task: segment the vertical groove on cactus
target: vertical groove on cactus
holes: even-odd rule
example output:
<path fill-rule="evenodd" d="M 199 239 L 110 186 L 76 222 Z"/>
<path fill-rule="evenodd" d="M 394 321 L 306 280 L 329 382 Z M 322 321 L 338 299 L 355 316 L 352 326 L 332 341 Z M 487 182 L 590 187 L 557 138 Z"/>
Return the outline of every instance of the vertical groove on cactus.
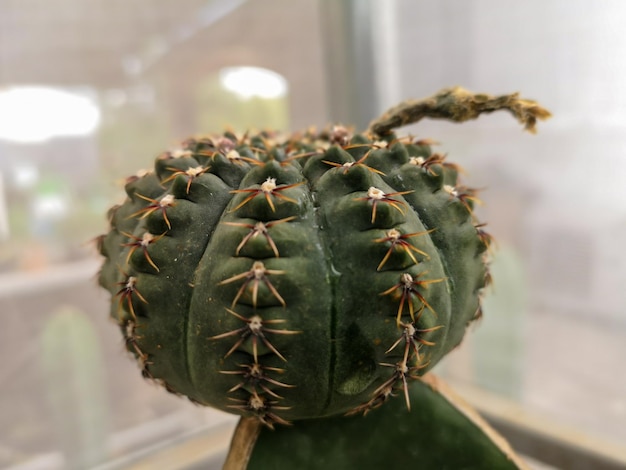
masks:
<path fill-rule="evenodd" d="M 188 396 L 192 401 L 257 418 L 269 426 L 298 419 L 369 411 L 400 392 L 410 408 L 410 381 L 424 374 L 461 341 L 467 324 L 480 317 L 480 291 L 490 280 L 485 257 L 492 239 L 472 213 L 478 192 L 459 183 L 459 168 L 431 150 L 432 141 L 395 137 L 390 128 L 428 116 L 466 119 L 501 108 L 510 110 L 530 128 L 547 113 L 531 102 L 513 96 L 493 98 L 449 89 L 431 100 L 403 107 L 373 124 L 369 132 L 361 135 L 341 126 L 284 137 L 270 132 L 237 136 L 232 133 L 186 140 L 181 148 L 157 156 L 154 172 L 143 172 L 126 180 L 127 201 L 109 210 L 110 232 L 97 240 L 105 260 L 98 280 L 112 295 L 111 312 L 146 377 L 157 381 L 171 392 Z"/>

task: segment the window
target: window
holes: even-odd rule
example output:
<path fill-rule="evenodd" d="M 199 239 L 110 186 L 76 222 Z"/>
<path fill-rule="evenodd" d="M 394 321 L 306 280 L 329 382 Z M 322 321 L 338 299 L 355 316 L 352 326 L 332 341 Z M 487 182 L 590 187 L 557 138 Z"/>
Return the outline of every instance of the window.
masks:
<path fill-rule="evenodd" d="M 133 454 L 153 455 L 158 444 L 213 426 L 227 434 L 234 422 L 231 416 L 199 408 L 143 381 L 134 363 L 125 356 L 117 329 L 108 319 L 108 297 L 94 281 L 99 265 L 91 239 L 106 230 L 105 209 L 122 197 L 122 180 L 188 136 L 233 125 L 239 132 L 251 126 L 294 130 L 323 125 L 330 119 L 363 125 L 400 99 L 426 97 L 442 87 L 457 85 L 494 94 L 518 90 L 548 107 L 555 117 L 540 125 L 538 136 L 524 135 L 504 112 L 459 126 L 433 121 L 406 128 L 406 132 L 443 142 L 439 149 L 465 167 L 486 205 L 479 212 L 497 241 L 493 265 L 495 288 L 486 299 L 484 320 L 437 369 L 461 389 L 487 392 L 527 411 L 610 445 L 626 442 L 626 293 L 626 250 L 622 249 L 626 221 L 625 152 L 626 4 L 617 0 L 604 1 L 601 9 L 590 0 L 503 3 L 496 0 L 438 1 L 379 0 L 335 2 L 323 0 L 267 1 L 183 0 L 158 2 L 114 0 L 0 0 L 0 356 L 0 468 L 84 468 Z"/>

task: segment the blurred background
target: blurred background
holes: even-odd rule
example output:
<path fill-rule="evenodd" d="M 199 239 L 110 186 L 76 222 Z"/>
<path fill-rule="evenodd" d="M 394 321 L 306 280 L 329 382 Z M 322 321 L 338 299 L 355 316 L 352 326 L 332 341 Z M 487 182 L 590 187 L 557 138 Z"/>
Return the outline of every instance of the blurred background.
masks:
<path fill-rule="evenodd" d="M 142 380 L 138 368 L 123 352 L 120 334 L 107 316 L 107 295 L 95 286 L 99 260 L 91 240 L 107 229 L 105 209 L 123 198 L 123 177 L 149 166 L 156 155 L 194 133 L 251 127 L 295 130 L 332 121 L 357 124 L 360 129 L 387 108 L 404 99 L 427 97 L 442 87 L 457 85 L 494 94 L 516 91 L 539 101 L 555 114 L 534 136 L 526 133 L 504 112 L 461 125 L 431 121 L 407 128 L 406 133 L 443 142 L 436 148 L 464 167 L 472 186 L 485 189 L 479 215 L 498 242 L 492 267 L 496 285 L 487 295 L 483 322 L 437 370 L 460 388 L 500 400 L 521 416 L 529 414 L 598 446 L 618 446 L 626 442 L 626 187 L 626 3 L 618 0 L 551 0 L 527 2 L 488 0 L 290 0 L 0 0 L 0 424 L 0 469 L 125 468 L 131 456 L 151 457 L 166 442 L 182 443 L 197 430 L 213 429 L 217 448 L 226 444 L 234 422 L 230 416 L 196 407 Z M 180 468 L 161 461 L 148 468 Z"/>

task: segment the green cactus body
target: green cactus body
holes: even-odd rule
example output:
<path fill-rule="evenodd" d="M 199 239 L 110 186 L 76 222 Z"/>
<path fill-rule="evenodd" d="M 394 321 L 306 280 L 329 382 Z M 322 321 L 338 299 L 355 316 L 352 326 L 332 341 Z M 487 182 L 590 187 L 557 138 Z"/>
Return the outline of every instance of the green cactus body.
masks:
<path fill-rule="evenodd" d="M 368 415 L 366 421 L 359 416 L 347 417 L 342 416 L 296 422 L 292 427 L 282 427 L 272 430 L 259 428 L 259 435 L 248 462 L 246 470 L 271 469 L 344 470 L 348 469 L 377 470 L 382 468 L 465 469 L 530 470 L 502 439 L 476 413 L 453 394 L 442 381 L 436 379 L 432 373 L 423 379 L 416 382 L 410 391 L 410 399 L 420 405 L 407 412 L 400 398 L 393 399 L 381 409 L 375 410 Z M 238 436 L 246 422 L 242 420 L 234 435 Z"/>
<path fill-rule="evenodd" d="M 107 258 L 99 280 L 114 296 L 111 313 L 123 329 L 129 350 L 139 359 L 145 376 L 160 381 L 168 390 L 188 396 L 194 401 L 229 411 L 257 414 L 269 423 L 371 409 L 431 367 L 460 341 L 466 326 L 479 311 L 479 293 L 485 282 L 484 242 L 472 216 L 472 193 L 457 186 L 457 169 L 432 153 L 428 145 L 388 136 L 375 142 L 363 134 L 347 138 L 345 128 L 273 143 L 268 134 L 238 139 L 232 135 L 187 141 L 183 149 L 159 156 L 154 170 L 129 179 L 126 188 L 128 199 L 110 212 L 112 230 L 100 240 L 101 253 Z"/>
<path fill-rule="evenodd" d="M 144 172 L 127 180 L 127 200 L 110 211 L 111 231 L 99 239 L 100 250 L 106 259 L 98 280 L 112 295 L 111 314 L 123 331 L 128 349 L 137 357 L 145 377 L 158 381 L 171 392 L 185 395 L 195 402 L 248 416 L 257 416 L 267 424 L 371 410 L 395 393 L 403 393 L 409 407 L 408 383 L 425 373 L 461 341 L 467 324 L 480 315 L 480 292 L 488 280 L 485 255 L 490 240 L 471 214 L 476 192 L 458 184 L 458 168 L 432 152 L 428 142 L 397 138 L 384 124 L 380 131 L 353 135 L 342 126 L 321 133 L 309 132 L 283 139 L 269 133 L 239 137 L 232 134 L 187 140 L 180 149 L 158 156 L 154 172 Z"/>

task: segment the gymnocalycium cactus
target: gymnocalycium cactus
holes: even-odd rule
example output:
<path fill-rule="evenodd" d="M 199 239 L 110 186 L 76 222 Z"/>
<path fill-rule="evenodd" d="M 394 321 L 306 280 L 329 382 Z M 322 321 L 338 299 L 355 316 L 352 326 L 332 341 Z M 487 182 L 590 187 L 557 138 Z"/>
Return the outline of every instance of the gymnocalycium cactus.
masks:
<path fill-rule="evenodd" d="M 112 294 L 111 315 L 120 326 L 128 348 L 139 361 L 144 376 L 197 403 L 256 418 L 269 426 L 301 419 L 364 412 L 377 407 L 399 391 L 410 408 L 409 382 L 425 373 L 461 341 L 468 323 L 480 316 L 480 295 L 489 278 L 485 255 L 491 240 L 472 213 L 477 194 L 458 181 L 459 168 L 431 150 L 431 141 L 396 136 L 391 129 L 428 117 L 462 121 L 499 109 L 508 109 L 532 131 L 536 120 L 549 114 L 535 103 L 510 95 L 491 97 L 456 88 L 444 90 L 430 99 L 402 104 L 374 122 L 366 133 L 353 133 L 343 126 L 320 132 L 309 131 L 284 138 L 271 132 L 237 136 L 227 131 L 224 135 L 189 139 L 179 149 L 157 156 L 154 171 L 144 171 L 126 180 L 127 200 L 109 210 L 110 231 L 98 239 L 101 254 L 106 258 L 98 280 Z"/>

